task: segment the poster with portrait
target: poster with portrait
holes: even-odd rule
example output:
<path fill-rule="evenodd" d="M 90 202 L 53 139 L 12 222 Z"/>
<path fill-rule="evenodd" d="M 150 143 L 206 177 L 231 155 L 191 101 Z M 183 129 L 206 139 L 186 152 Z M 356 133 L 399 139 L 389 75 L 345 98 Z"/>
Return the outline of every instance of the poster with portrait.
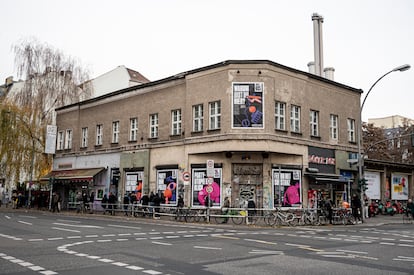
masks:
<path fill-rule="evenodd" d="M 273 177 L 272 179 L 273 183 L 274 207 L 280 207 L 282 206 L 287 207 L 300 207 L 302 203 L 301 180 L 301 171 L 292 169 L 273 169 L 272 172 Z"/>
<path fill-rule="evenodd" d="M 391 192 L 391 196 L 392 200 L 408 200 L 408 177 L 407 175 L 397 174 L 392 174 Z"/>
<path fill-rule="evenodd" d="M 264 84 L 261 82 L 249 82 L 245 83 L 232 83 L 232 124 L 233 128 L 264 128 L 263 109 L 263 94 Z"/>
<path fill-rule="evenodd" d="M 213 176 L 211 179 L 211 183 L 208 183 L 207 172 L 207 168 L 196 168 L 192 169 L 192 205 L 206 207 L 209 201 L 211 207 L 220 206 L 221 202 L 221 192 L 222 172 L 222 168 L 216 168 L 215 166 Z"/>

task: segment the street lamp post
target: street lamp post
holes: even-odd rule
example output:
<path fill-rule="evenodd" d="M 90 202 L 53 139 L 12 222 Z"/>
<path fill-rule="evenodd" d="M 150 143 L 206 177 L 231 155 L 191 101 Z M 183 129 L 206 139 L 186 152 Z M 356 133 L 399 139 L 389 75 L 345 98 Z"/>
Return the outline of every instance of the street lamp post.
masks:
<path fill-rule="evenodd" d="M 376 80 L 369 89 L 363 100 L 361 107 L 360 105 L 359 116 L 358 138 L 358 167 L 359 179 L 362 181 L 364 178 L 363 171 L 364 163 L 364 159 L 362 156 L 362 123 L 362 111 L 367 98 L 370 93 L 375 85 L 382 79 L 390 73 L 399 71 L 402 72 L 410 69 L 411 66 L 409 64 L 405 64 L 397 67 L 389 71 Z M 361 207 L 361 216 L 362 222 L 364 219 L 364 207 Z M 361 205 L 363 202 L 363 196 L 364 192 L 361 188 L 360 201 L 361 199 Z"/>

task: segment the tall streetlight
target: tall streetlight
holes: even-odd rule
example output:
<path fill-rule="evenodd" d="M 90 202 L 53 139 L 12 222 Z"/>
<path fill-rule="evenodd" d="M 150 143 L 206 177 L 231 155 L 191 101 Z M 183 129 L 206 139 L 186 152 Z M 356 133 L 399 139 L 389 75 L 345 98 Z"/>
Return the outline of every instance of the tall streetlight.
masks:
<path fill-rule="evenodd" d="M 362 111 L 367 98 L 374 86 L 382 79 L 390 73 L 399 71 L 402 72 L 410 69 L 411 66 L 409 64 L 405 64 L 397 67 L 389 71 L 376 80 L 370 88 L 364 98 L 362 104 L 360 108 L 359 117 L 358 138 L 358 167 L 359 179 L 362 180 L 364 179 L 363 170 L 364 163 L 364 159 L 362 156 L 362 148 L 361 150 L 362 144 Z M 364 219 L 364 207 L 361 207 L 361 216 L 362 222 Z M 361 205 L 363 202 L 363 196 L 364 192 L 361 188 L 360 201 L 361 199 Z"/>

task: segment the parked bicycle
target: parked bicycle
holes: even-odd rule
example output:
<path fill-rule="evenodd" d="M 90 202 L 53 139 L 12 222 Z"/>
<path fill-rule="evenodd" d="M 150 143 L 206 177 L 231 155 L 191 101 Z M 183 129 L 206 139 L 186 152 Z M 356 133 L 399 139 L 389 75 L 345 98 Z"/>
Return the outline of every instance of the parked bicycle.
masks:
<path fill-rule="evenodd" d="M 266 224 L 270 226 L 275 226 L 279 227 L 283 225 L 294 226 L 295 224 L 295 215 L 292 213 L 278 209 L 274 211 L 270 212 L 265 215 L 264 219 Z"/>

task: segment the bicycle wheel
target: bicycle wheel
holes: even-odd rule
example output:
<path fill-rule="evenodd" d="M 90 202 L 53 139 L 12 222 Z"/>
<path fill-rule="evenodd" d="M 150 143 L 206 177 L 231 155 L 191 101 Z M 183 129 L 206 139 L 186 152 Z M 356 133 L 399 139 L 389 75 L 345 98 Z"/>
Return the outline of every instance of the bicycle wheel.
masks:
<path fill-rule="evenodd" d="M 244 218 L 239 216 L 232 216 L 231 218 L 233 223 L 237 225 L 239 225 L 243 223 Z"/>
<path fill-rule="evenodd" d="M 190 223 L 194 222 L 195 219 L 194 212 L 190 210 L 187 210 L 185 216 L 185 220 L 186 222 L 190 222 Z"/>
<path fill-rule="evenodd" d="M 355 217 L 351 215 L 348 215 L 347 220 L 347 224 L 355 225 L 356 223 Z"/>
<path fill-rule="evenodd" d="M 275 221 L 276 217 L 273 213 L 269 213 L 265 214 L 264 218 L 265 224 L 269 226 L 273 226 L 275 224 L 276 220 Z"/>
<path fill-rule="evenodd" d="M 284 221 L 284 222 L 290 226 L 294 226 L 297 225 L 295 217 L 295 215 L 291 213 L 287 213 L 285 218 Z"/>

